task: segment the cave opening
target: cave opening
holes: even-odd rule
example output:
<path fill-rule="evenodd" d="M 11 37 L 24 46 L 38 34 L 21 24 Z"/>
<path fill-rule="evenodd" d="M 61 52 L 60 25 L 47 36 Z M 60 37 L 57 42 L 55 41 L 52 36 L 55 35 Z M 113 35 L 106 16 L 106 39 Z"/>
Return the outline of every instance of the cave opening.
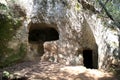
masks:
<path fill-rule="evenodd" d="M 93 51 L 91 50 L 83 50 L 83 63 L 86 68 L 90 68 L 93 69 L 94 68 L 93 61 Z"/>
<path fill-rule="evenodd" d="M 35 55 L 41 57 L 44 53 L 44 45 L 43 47 L 44 42 L 49 41 L 54 41 L 59 39 L 59 34 L 57 30 L 54 28 L 50 26 L 52 25 L 40 24 L 32 24 L 29 29 L 28 37 L 28 41 L 30 45 L 30 47 L 31 53 L 35 53 Z"/>
<path fill-rule="evenodd" d="M 29 32 L 29 37 L 28 38 L 29 42 L 35 42 L 44 41 L 42 42 L 48 41 L 52 41 L 60 39 L 59 38 L 59 33 L 53 28 L 42 28 L 40 29 L 35 29 Z"/>

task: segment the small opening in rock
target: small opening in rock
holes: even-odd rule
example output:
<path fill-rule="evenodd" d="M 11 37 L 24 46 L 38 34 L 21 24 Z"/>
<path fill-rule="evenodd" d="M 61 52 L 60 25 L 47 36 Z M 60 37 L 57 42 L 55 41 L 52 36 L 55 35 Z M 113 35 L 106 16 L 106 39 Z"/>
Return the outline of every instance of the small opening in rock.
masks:
<path fill-rule="evenodd" d="M 83 50 L 83 60 L 84 58 L 83 62 L 85 67 L 87 68 L 91 68 L 92 70 L 93 66 L 93 55 L 92 50 Z"/>
<path fill-rule="evenodd" d="M 54 28 L 53 27 L 55 26 L 45 24 L 43 23 L 39 24 L 31 24 L 30 29 L 29 27 L 28 41 L 30 44 L 30 50 L 32 54 L 33 52 L 35 56 L 40 57 L 44 54 L 44 46 L 43 45 L 45 41 L 54 41 L 59 39 L 59 35 L 58 31 Z"/>

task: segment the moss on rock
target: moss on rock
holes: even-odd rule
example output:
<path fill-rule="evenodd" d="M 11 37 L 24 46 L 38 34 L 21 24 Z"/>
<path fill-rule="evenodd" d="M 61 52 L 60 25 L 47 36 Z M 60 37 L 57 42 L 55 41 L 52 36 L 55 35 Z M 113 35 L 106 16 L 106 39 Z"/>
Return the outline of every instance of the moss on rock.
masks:
<path fill-rule="evenodd" d="M 9 66 L 18 62 L 21 62 L 24 57 L 25 53 L 26 53 L 26 49 L 25 45 L 21 43 L 19 48 L 17 52 L 13 51 L 15 50 L 9 49 L 5 49 L 11 52 L 8 53 L 10 54 L 3 57 L 4 59 L 1 60 L 0 64 L 0 68 L 2 68 L 8 66 Z"/>
<path fill-rule="evenodd" d="M 23 57 L 24 51 L 25 53 L 24 46 L 22 43 L 20 46 L 18 50 L 18 51 L 13 50 L 15 49 L 8 48 L 8 42 L 12 40 L 13 37 L 16 33 L 17 29 L 21 26 L 21 22 L 18 16 L 18 18 L 14 18 L 13 16 L 9 15 L 13 13 L 8 14 L 10 13 L 8 12 L 5 14 L 0 13 L 0 67 L 8 66 L 9 65 L 13 62 L 13 63 L 19 60 L 20 60 L 21 57 Z"/>

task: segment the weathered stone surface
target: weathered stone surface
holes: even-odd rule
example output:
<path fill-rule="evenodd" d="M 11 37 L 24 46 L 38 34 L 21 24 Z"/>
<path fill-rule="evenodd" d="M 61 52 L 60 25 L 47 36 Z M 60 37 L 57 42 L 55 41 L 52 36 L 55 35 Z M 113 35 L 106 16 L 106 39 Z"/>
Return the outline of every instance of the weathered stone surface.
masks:
<path fill-rule="evenodd" d="M 19 29 L 22 30 L 19 34 L 23 34 L 18 38 L 20 42 L 26 42 L 27 48 L 26 59 L 35 60 L 36 58 L 40 59 L 44 61 L 48 60 L 49 61 L 58 62 L 69 65 L 84 65 L 84 61 L 83 52 L 85 50 L 91 50 L 92 54 L 93 68 L 106 69 L 117 60 L 118 62 L 120 58 L 119 49 L 119 29 L 116 27 L 113 29 L 108 26 L 103 25 L 102 20 L 103 19 L 97 18 L 97 14 L 95 14 L 89 11 L 84 11 L 81 4 L 76 1 L 78 0 L 72 1 L 74 0 L 16 0 L 18 1 L 14 3 L 19 6 L 22 10 L 23 8 L 25 15 L 26 13 L 26 18 L 24 21 L 23 25 L 24 29 Z M 38 40 L 33 43 L 29 43 L 28 37 L 29 35 L 30 30 L 40 29 L 44 28 L 48 28 L 49 27 L 54 28 L 59 34 L 59 39 L 55 41 L 46 41 L 42 40 L 43 42 L 38 44 Z M 42 56 L 38 55 L 40 49 L 41 50 L 44 51 L 40 53 L 44 54 Z M 39 45 L 41 44 L 41 48 Z M 79 5 L 79 7 L 76 6 Z M 41 33 L 38 34 L 41 35 Z M 14 44 L 13 47 L 15 47 Z M 35 25 L 38 24 L 40 25 Z"/>

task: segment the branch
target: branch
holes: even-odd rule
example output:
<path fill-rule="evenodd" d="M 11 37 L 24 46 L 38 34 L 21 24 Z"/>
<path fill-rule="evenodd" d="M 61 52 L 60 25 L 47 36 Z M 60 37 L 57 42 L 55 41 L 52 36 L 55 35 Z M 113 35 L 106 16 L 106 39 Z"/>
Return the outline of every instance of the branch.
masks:
<path fill-rule="evenodd" d="M 105 11 L 105 12 L 110 19 L 114 21 L 114 20 L 111 14 L 110 14 L 105 6 L 101 1 L 102 0 L 98 0 L 99 2 L 99 3 Z"/>
<path fill-rule="evenodd" d="M 103 5 L 106 5 L 107 4 L 109 0 L 106 0 L 105 4 Z"/>
<path fill-rule="evenodd" d="M 103 5 L 106 6 L 106 4 L 107 4 L 109 0 L 106 0 L 105 4 Z M 102 7 L 101 12 L 103 9 Z"/>

